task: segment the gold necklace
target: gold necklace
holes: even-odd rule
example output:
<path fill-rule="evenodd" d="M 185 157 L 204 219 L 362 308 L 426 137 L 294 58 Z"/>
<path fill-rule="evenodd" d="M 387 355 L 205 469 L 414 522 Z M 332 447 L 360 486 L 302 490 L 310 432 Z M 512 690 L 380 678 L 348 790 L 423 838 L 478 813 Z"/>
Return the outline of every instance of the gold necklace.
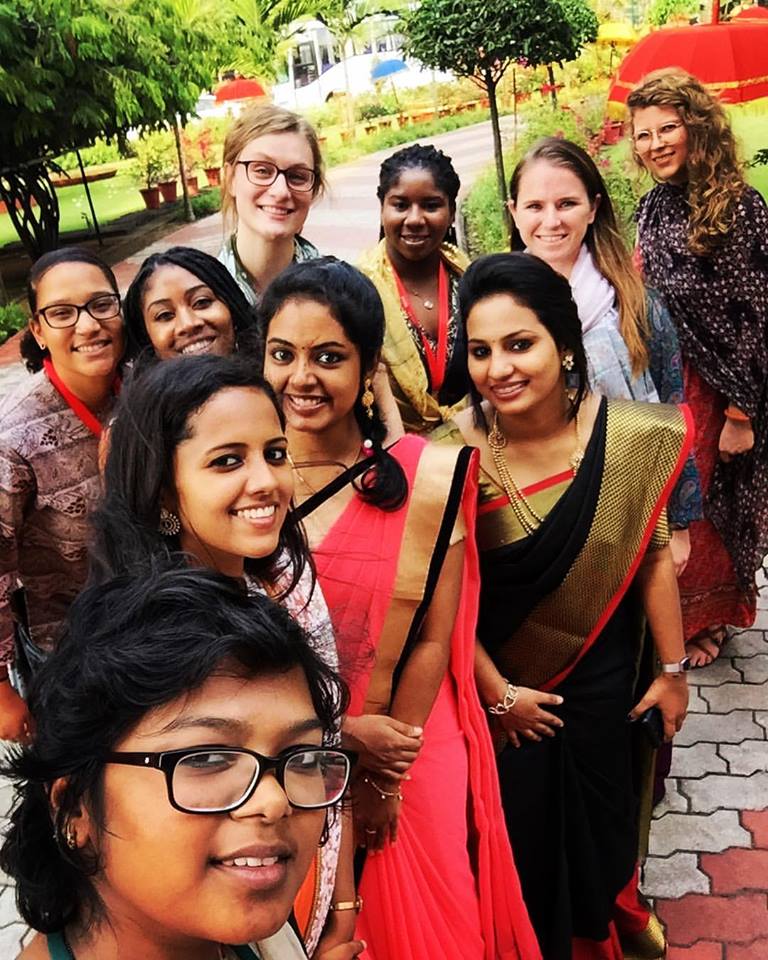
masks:
<path fill-rule="evenodd" d="M 500 426 L 498 411 L 495 410 L 492 428 L 487 434 L 487 441 L 503 489 L 517 519 L 527 535 L 531 535 L 536 529 L 544 523 L 544 518 L 534 508 L 518 486 L 511 474 L 503 450 L 507 443 L 507 439 Z M 575 418 L 576 436 L 576 448 L 568 461 L 575 475 L 585 456 L 581 441 L 578 413 Z"/>
<path fill-rule="evenodd" d="M 288 452 L 288 460 L 294 473 L 299 480 L 310 492 L 314 494 L 319 493 L 317 489 L 311 485 L 301 472 L 300 468 L 331 466 L 337 467 L 341 473 L 351 468 L 359 461 L 361 454 L 370 455 L 372 444 L 370 440 L 366 438 L 358 449 L 352 461 L 349 465 L 342 461 L 330 460 L 306 461 L 295 461 Z"/>
<path fill-rule="evenodd" d="M 412 288 L 406 287 L 407 291 L 412 294 L 418 297 L 421 301 L 423 305 L 426 310 L 432 310 L 435 305 L 434 301 L 430 298 L 422 296 L 419 292 Z"/>

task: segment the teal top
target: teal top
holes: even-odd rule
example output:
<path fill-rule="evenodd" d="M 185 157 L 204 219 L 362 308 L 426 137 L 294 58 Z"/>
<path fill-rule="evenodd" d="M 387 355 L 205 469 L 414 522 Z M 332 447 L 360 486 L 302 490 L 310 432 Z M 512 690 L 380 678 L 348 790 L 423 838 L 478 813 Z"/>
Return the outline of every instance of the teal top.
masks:
<path fill-rule="evenodd" d="M 69 948 L 61 932 L 47 935 L 47 944 L 51 960 L 75 960 L 73 953 Z M 250 947 L 246 946 L 234 946 L 231 948 L 240 960 L 259 960 L 258 954 Z"/>

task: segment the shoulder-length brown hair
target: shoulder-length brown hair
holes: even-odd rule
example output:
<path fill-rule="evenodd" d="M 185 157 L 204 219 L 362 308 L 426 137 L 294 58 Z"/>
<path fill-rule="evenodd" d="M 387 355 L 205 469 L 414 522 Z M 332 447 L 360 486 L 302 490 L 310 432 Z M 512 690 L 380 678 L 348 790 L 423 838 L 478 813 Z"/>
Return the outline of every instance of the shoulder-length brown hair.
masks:
<path fill-rule="evenodd" d="M 582 148 L 570 141 L 555 137 L 546 137 L 536 142 L 517 164 L 510 181 L 510 197 L 516 205 L 522 175 L 534 162 L 543 161 L 568 169 L 582 182 L 591 204 L 596 210 L 594 222 L 588 226 L 585 241 L 598 269 L 615 290 L 619 315 L 620 331 L 628 349 L 634 374 L 638 375 L 647 369 L 649 361 L 648 346 L 650 331 L 643 283 L 633 263 L 619 227 L 606 185 L 593 160 Z M 524 244 L 513 222 L 511 245 L 513 250 L 523 249 Z"/>
<path fill-rule="evenodd" d="M 674 108 L 684 123 L 688 137 L 688 199 L 690 207 L 688 248 L 696 255 L 710 255 L 717 249 L 732 228 L 737 205 L 746 185 L 743 172 L 730 122 L 722 105 L 705 88 L 697 78 L 682 71 L 665 69 L 651 73 L 631 92 L 627 100 L 631 126 L 635 110 L 653 106 Z M 633 150 L 634 159 L 641 169 L 645 168 L 638 154 Z"/>

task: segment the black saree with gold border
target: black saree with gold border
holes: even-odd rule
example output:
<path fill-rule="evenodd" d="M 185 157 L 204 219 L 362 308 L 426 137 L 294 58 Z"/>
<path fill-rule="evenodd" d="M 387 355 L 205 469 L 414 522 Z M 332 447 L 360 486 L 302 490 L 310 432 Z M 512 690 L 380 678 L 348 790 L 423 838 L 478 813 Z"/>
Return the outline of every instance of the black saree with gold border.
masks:
<path fill-rule="evenodd" d="M 546 520 L 531 536 L 525 536 L 500 490 L 487 477 L 478 515 L 478 542 L 481 553 L 481 597 L 478 636 L 501 672 L 515 684 L 561 693 L 565 703 L 555 710 L 565 723 L 555 737 L 512 747 L 507 741 L 497 758 L 507 825 L 526 900 L 545 960 L 571 960 L 574 937 L 603 942 L 610 936 L 615 899 L 629 881 L 636 862 L 638 845 L 637 796 L 633 774 L 632 732 L 626 718 L 636 699 L 639 658 L 644 634 L 644 617 L 631 583 L 647 550 L 664 547 L 669 539 L 664 506 L 692 444 L 692 426 L 688 410 L 665 405 L 603 400 L 578 474 L 554 478 L 551 490 L 529 488 L 526 494 Z"/>

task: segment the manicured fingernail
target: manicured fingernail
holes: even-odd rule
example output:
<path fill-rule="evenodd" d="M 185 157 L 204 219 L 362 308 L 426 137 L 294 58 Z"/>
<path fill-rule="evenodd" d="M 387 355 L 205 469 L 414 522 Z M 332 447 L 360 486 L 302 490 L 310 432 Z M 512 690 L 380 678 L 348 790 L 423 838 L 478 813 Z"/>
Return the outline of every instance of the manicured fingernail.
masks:
<path fill-rule="evenodd" d="M 423 734 L 423 728 L 418 726 L 413 728 L 414 730 L 414 736 L 419 736 Z"/>

